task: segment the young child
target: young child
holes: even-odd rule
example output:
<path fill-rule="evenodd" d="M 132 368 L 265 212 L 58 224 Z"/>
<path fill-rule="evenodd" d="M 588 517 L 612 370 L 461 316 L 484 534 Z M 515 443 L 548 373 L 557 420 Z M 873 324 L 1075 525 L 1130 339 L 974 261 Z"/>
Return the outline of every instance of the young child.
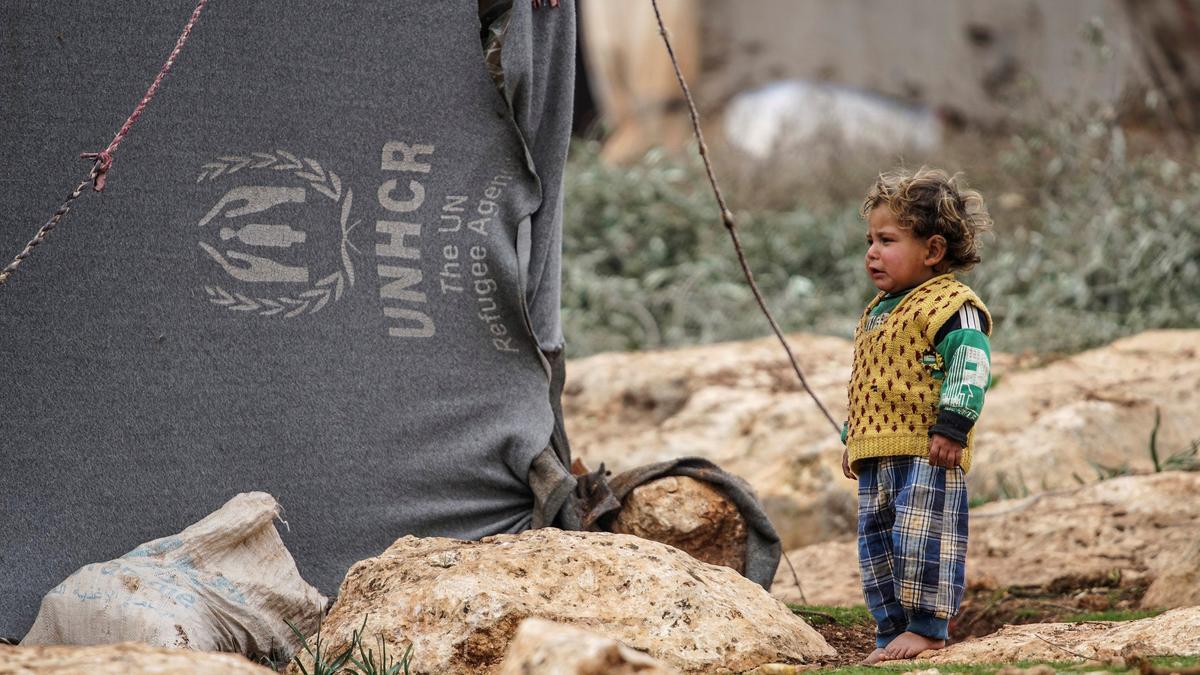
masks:
<path fill-rule="evenodd" d="M 855 334 L 855 357 L 849 389 L 849 417 L 843 429 L 843 473 L 859 483 L 858 547 L 865 601 L 877 624 L 877 648 L 864 663 L 910 658 L 925 650 L 944 648 L 949 619 L 957 612 L 964 587 L 968 507 L 965 474 L 971 464 L 973 430 L 989 383 L 991 318 L 983 302 L 953 275 L 978 263 L 977 237 L 992 224 L 980 194 L 940 170 L 923 168 L 913 173 L 883 173 L 863 202 L 861 212 L 868 224 L 865 267 L 879 293 L 863 313 Z"/>

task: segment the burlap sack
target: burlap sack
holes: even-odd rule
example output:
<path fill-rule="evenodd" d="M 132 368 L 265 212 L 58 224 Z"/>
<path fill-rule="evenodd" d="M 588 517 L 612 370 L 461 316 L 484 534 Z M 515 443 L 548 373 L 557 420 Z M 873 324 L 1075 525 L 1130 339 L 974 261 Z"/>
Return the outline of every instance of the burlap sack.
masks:
<path fill-rule="evenodd" d="M 21 645 L 88 645 L 134 641 L 159 646 L 242 653 L 248 656 L 289 654 L 300 645 L 286 621 L 292 622 L 306 635 L 313 632 L 329 601 L 303 579 L 272 522 L 280 512 L 274 497 L 260 491 L 237 495 L 213 513 L 178 534 L 151 541 L 113 561 L 86 565 L 44 596 L 36 620 Z"/>

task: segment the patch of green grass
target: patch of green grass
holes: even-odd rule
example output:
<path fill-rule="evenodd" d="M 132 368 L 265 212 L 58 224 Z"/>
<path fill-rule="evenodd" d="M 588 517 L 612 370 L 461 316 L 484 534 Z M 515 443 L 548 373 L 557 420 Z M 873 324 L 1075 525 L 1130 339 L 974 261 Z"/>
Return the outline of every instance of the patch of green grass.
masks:
<path fill-rule="evenodd" d="M 1178 669 L 1200 667 L 1200 656 L 1163 656 L 1161 657 L 1153 657 L 1150 659 L 1151 665 L 1161 668 L 1167 668 Z"/>
<path fill-rule="evenodd" d="M 812 625 L 819 625 L 831 623 L 847 626 L 873 623 L 873 619 L 865 606 L 843 607 L 812 605 L 788 604 L 793 613 L 803 618 Z"/>
<path fill-rule="evenodd" d="M 1110 610 L 1082 613 L 1062 617 L 1061 622 L 1071 623 L 1091 621 L 1128 621 L 1149 618 L 1162 614 L 1165 610 L 1115 610 Z"/>
<path fill-rule="evenodd" d="M 1149 441 L 1149 451 L 1154 467 L 1155 472 L 1170 471 L 1200 471 L 1200 439 L 1193 440 L 1187 447 L 1171 455 L 1164 461 L 1160 461 L 1157 438 L 1161 425 L 1161 409 L 1156 405 L 1154 423 Z"/>
<path fill-rule="evenodd" d="M 1023 620 L 1036 618 L 1041 614 L 1037 609 L 1029 607 L 1024 607 L 1017 610 L 1014 615 L 1014 618 Z"/>
<path fill-rule="evenodd" d="M 377 635 L 378 657 L 373 649 L 366 648 L 363 641 L 367 617 L 364 615 L 362 627 L 353 631 L 350 642 L 344 649 L 331 653 L 327 644 L 323 643 L 320 623 L 311 644 L 308 638 L 291 621 L 287 622 L 293 633 L 301 640 L 302 651 L 312 659 L 312 670 L 308 670 L 299 652 L 291 659 L 303 675 L 402 675 L 410 675 L 413 648 L 410 644 L 399 661 L 389 655 L 382 635 Z"/>

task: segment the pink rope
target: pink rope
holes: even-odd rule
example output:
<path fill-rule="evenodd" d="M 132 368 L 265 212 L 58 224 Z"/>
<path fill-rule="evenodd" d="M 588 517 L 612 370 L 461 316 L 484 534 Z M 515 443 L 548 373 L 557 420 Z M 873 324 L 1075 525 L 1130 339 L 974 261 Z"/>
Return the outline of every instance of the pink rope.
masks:
<path fill-rule="evenodd" d="M 39 229 L 35 235 L 7 266 L 0 271 L 0 286 L 8 281 L 15 273 L 18 267 L 50 233 L 68 213 L 74 200 L 78 199 L 84 192 L 88 183 L 92 183 L 94 191 L 99 192 L 104 189 L 106 182 L 106 174 L 111 167 L 116 150 L 157 92 L 159 87 L 180 53 L 208 0 L 199 0 L 197 5 L 177 41 L 174 49 L 141 100 L 107 147 L 103 151 L 92 153 L 81 153 L 82 158 L 95 161 L 88 176 L 74 189 L 47 222 Z"/>
<path fill-rule="evenodd" d="M 162 82 L 180 54 L 208 0 L 199 0 L 189 20 L 185 26 L 168 58 L 141 100 L 107 147 L 103 151 L 81 153 L 81 158 L 94 160 L 96 171 L 93 190 L 97 192 L 102 192 L 106 184 L 106 175 L 112 164 L 116 150 L 157 92 Z"/>

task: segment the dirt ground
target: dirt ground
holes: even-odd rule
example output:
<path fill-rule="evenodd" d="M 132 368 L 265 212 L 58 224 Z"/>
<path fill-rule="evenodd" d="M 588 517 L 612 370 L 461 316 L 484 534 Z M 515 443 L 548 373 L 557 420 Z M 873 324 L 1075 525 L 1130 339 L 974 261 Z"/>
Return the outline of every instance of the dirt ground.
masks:
<path fill-rule="evenodd" d="M 875 647 L 875 629 L 873 623 L 849 625 L 829 624 L 814 625 L 814 627 L 838 653 L 837 657 L 821 664 L 827 667 L 838 667 L 854 665 L 860 663 Z"/>
<path fill-rule="evenodd" d="M 959 614 L 951 621 L 949 644 L 990 634 L 1009 624 L 1053 623 L 1080 619 L 1084 615 L 1109 612 L 1114 620 L 1120 617 L 1115 613 L 1132 611 L 1146 590 L 1140 586 L 1122 586 L 1119 578 L 1083 580 L 1079 586 L 1065 584 L 1052 587 L 1031 588 L 1015 587 L 996 589 L 970 589 L 964 597 Z M 866 623 L 849 625 L 811 621 L 814 627 L 839 654 L 822 666 L 837 667 L 858 664 L 874 649 L 874 624 Z"/>
<path fill-rule="evenodd" d="M 959 614 L 952 620 L 950 630 L 952 643 L 966 639 L 990 634 L 1007 624 L 1022 624 L 1079 621 L 1086 615 L 1103 615 L 1104 620 L 1117 620 L 1130 617 L 1119 614 L 1132 612 L 1147 589 L 1143 585 L 1122 586 L 1119 578 L 1083 580 L 1092 582 L 1075 586 L 1061 584 L 1048 588 L 1034 588 L 1014 587 L 995 589 L 972 589 L 964 598 Z"/>

